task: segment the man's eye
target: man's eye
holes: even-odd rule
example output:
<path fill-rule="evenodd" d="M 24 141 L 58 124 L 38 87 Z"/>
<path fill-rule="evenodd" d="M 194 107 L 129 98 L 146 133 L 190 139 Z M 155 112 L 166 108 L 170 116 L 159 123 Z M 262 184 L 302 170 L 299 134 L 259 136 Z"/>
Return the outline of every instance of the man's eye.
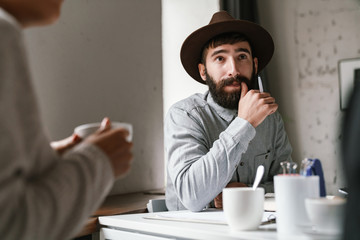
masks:
<path fill-rule="evenodd" d="M 216 61 L 223 61 L 225 59 L 223 57 L 219 56 L 220 57 L 216 57 Z"/>
<path fill-rule="evenodd" d="M 241 54 L 240 56 L 239 54 L 239 59 L 247 59 L 247 55 L 245 54 Z"/>

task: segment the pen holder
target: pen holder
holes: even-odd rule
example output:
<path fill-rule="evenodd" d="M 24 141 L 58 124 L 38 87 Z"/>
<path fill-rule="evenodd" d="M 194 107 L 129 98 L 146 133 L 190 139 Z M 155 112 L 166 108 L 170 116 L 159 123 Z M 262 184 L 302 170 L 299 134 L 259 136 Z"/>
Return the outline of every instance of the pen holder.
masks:
<path fill-rule="evenodd" d="M 305 165 L 305 169 L 301 170 L 303 171 L 302 175 L 307 176 L 319 176 L 320 195 L 322 197 L 326 197 L 326 193 L 325 182 L 321 161 L 318 159 L 312 159 L 306 158 L 308 159 L 304 159 L 308 162 Z"/>

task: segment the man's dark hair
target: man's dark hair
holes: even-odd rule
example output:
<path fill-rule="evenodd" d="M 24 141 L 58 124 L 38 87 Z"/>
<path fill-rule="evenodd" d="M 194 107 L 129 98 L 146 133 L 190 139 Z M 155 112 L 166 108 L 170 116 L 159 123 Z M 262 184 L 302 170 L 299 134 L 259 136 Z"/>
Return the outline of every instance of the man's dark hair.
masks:
<path fill-rule="evenodd" d="M 226 33 L 218 35 L 208 41 L 204 46 L 202 50 L 202 52 L 201 63 L 205 64 L 205 60 L 207 51 L 210 47 L 213 48 L 215 48 L 221 45 L 226 44 L 234 44 L 238 42 L 244 42 L 244 41 L 248 42 L 250 46 L 251 54 L 253 54 L 251 43 L 245 35 L 244 35 L 240 33 L 233 32 L 229 33 Z"/>

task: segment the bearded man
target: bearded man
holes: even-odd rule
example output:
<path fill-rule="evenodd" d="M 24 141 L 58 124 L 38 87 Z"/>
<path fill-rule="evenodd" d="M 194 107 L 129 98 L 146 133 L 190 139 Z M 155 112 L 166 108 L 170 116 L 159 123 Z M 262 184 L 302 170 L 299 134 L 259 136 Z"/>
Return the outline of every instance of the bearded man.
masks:
<path fill-rule="evenodd" d="M 280 162 L 287 161 L 292 161 L 291 157 L 292 149 L 285 131 L 282 119 L 277 110 L 278 106 L 270 93 L 258 91 L 257 74 L 269 63 L 274 51 L 274 44 L 271 36 L 266 30 L 257 24 L 232 18 L 227 12 L 221 11 L 214 14 L 209 24 L 195 31 L 184 41 L 181 51 L 181 59 L 183 66 L 189 75 L 197 81 L 209 85 L 209 91 L 203 94 L 195 94 L 174 104 L 170 109 L 165 119 L 165 148 L 167 163 L 166 205 L 169 210 L 179 210 L 188 209 L 192 211 L 200 211 L 207 207 L 222 208 L 222 189 L 226 187 L 250 187 L 253 183 L 257 167 L 263 164 L 265 171 L 260 186 L 264 188 L 266 193 L 273 192 L 273 176 L 280 172 Z"/>

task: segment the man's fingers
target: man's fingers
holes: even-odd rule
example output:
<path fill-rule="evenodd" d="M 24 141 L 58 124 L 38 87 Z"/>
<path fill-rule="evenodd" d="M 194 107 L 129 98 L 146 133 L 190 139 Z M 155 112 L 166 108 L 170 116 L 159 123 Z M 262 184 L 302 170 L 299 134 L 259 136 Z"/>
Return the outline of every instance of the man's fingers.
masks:
<path fill-rule="evenodd" d="M 263 98 L 271 97 L 270 93 L 264 92 L 261 93 L 259 92 L 260 97 Z M 258 91 L 258 90 L 257 89 L 257 91 Z"/>
<path fill-rule="evenodd" d="M 245 82 L 241 82 L 241 98 L 245 96 L 248 91 L 248 88 L 246 83 Z"/>
<path fill-rule="evenodd" d="M 266 105 L 267 104 L 275 103 L 275 98 L 271 97 L 265 97 L 264 99 L 263 97 L 263 101 Z"/>
<path fill-rule="evenodd" d="M 269 113 L 269 115 L 272 114 L 277 111 L 278 107 L 278 104 L 274 103 L 270 104 L 268 105 L 270 105 L 270 109 L 271 109 Z"/>

